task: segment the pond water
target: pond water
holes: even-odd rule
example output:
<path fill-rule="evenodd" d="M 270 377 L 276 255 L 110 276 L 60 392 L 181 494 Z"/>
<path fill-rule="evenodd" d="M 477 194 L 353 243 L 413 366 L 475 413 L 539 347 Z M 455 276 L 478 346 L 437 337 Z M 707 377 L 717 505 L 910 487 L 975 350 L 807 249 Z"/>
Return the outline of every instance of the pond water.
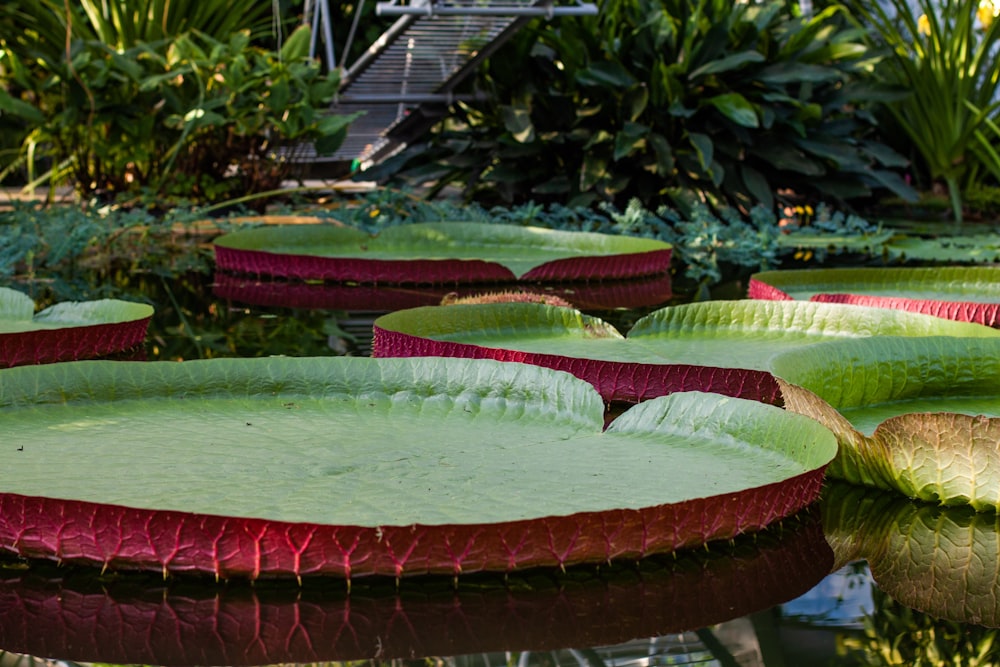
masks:
<path fill-rule="evenodd" d="M 829 482 L 819 504 L 758 534 L 680 554 L 602 566 L 526 572 L 507 577 L 474 575 L 451 579 L 358 580 L 348 592 L 343 582 L 324 580 L 246 583 L 114 573 L 0 559 L 0 667 L 48 660 L 121 664 L 172 664 L 255 665 L 365 660 L 401 664 L 504 665 L 765 665 L 1000 664 L 1000 583 L 1000 533 L 997 516 L 918 505 L 895 496 Z M 448 290 L 390 289 L 270 283 L 219 275 L 215 279 L 134 277 L 121 293 L 150 300 L 157 310 L 144 349 L 125 358 L 171 360 L 232 356 L 370 354 L 372 320 L 383 311 L 438 302 Z M 686 300 L 662 283 L 583 286 L 553 292 L 585 301 L 584 311 L 603 317 L 625 333 L 638 317 L 660 306 Z M 717 287 L 714 298 L 738 298 L 745 293 L 742 282 Z M 609 309 L 609 303 L 628 303 L 628 308 Z"/>

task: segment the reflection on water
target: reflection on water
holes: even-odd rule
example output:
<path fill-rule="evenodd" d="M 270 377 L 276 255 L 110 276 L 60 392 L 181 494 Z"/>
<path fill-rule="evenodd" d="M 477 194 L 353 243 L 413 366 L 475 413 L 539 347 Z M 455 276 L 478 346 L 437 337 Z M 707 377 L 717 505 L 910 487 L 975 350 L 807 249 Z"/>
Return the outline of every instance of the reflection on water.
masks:
<path fill-rule="evenodd" d="M 25 655 L 76 661 L 159 664 L 250 664 L 358 660 L 467 665 L 785 665 L 1000 664 L 1000 602 L 1000 533 L 996 516 L 947 511 L 847 485 L 830 483 L 819 506 L 758 535 L 681 555 L 601 568 L 519 574 L 506 580 L 482 576 L 442 580 L 355 583 L 349 596 L 338 581 L 305 581 L 303 586 L 227 584 L 184 579 L 165 581 L 143 575 L 118 575 L 9 560 L 0 562 L 0 667 L 29 664 Z M 228 356 L 367 354 L 372 316 L 383 308 L 375 295 L 356 302 L 339 302 L 319 286 L 300 286 L 305 297 L 270 293 L 269 300 L 259 304 L 242 292 L 248 282 L 209 284 L 199 276 L 168 281 L 140 275 L 115 296 L 146 299 L 157 308 L 145 351 L 133 358 L 186 359 Z M 649 303 L 618 311 L 591 310 L 623 331 L 658 304 Z"/>
<path fill-rule="evenodd" d="M 656 651 L 676 652 L 679 638 L 694 652 L 732 653 L 712 627 L 792 599 L 808 591 L 829 572 L 834 556 L 824 538 L 818 512 L 813 509 L 757 535 L 680 554 L 594 568 L 572 568 L 564 572 L 544 570 L 511 575 L 404 579 L 400 584 L 381 578 L 355 580 L 349 593 L 341 581 L 307 580 L 302 584 L 270 582 L 217 584 L 213 581 L 171 580 L 136 574 L 102 574 L 93 570 L 9 561 L 0 571 L 0 646 L 10 651 L 67 660 L 178 665 L 196 664 L 239 665 L 340 660 L 412 658 L 520 651 L 540 652 L 618 645 L 642 638 L 655 638 Z"/>

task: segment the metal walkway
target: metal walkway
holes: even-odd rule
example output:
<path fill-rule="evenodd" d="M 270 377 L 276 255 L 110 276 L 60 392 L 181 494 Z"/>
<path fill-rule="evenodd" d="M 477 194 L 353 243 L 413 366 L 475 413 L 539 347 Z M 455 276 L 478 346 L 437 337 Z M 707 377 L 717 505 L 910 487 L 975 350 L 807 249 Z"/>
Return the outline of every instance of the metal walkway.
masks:
<path fill-rule="evenodd" d="M 340 115 L 364 110 L 364 114 L 350 126 L 345 142 L 333 156 L 302 155 L 298 159 L 314 163 L 331 162 L 350 162 L 364 169 L 394 154 L 422 135 L 447 112 L 448 105 L 455 100 L 455 88 L 502 44 L 531 18 L 597 14 L 596 5 L 576 0 L 570 5 L 557 5 L 555 0 L 392 0 L 376 5 L 376 14 L 400 17 L 343 74 L 339 93 L 331 111 Z"/>

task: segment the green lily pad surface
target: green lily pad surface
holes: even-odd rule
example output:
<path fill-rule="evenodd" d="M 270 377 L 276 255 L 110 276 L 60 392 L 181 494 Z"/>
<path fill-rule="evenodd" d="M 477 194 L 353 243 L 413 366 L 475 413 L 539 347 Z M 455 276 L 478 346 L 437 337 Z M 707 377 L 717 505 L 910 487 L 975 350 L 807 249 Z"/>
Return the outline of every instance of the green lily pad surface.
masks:
<path fill-rule="evenodd" d="M 216 264 L 220 270 L 282 277 L 393 284 L 424 284 L 476 282 L 546 281 L 630 278 L 665 273 L 670 267 L 671 246 L 660 240 L 584 232 L 559 231 L 525 226 L 462 222 L 408 224 L 388 228 L 376 234 L 337 225 L 281 226 L 243 230 L 221 236 L 215 243 Z"/>
<path fill-rule="evenodd" d="M 943 507 L 910 501 L 897 495 L 844 483 L 830 483 L 825 489 L 821 506 L 825 533 L 839 564 L 865 558 L 880 589 L 902 604 L 942 619 L 1000 628 L 1000 520 L 995 513 L 977 513 L 966 507 Z"/>
<path fill-rule="evenodd" d="M 775 360 L 775 373 L 780 376 L 786 408 L 819 420 L 837 434 L 841 449 L 828 474 L 856 483 L 893 490 L 912 498 L 948 505 L 969 505 L 978 510 L 1000 510 L 1000 340 L 993 338 L 883 338 L 837 342 L 812 349 L 793 352 Z"/>
<path fill-rule="evenodd" d="M 274 358 L 145 363 L 83 362 L 0 370 L 0 416 L 5 428 L 0 469 L 0 547 L 19 555 L 94 563 L 106 567 L 208 572 L 223 576 L 457 573 L 641 557 L 755 530 L 810 503 L 818 493 L 823 468 L 837 451 L 833 435 L 813 421 L 760 403 L 700 393 L 683 394 L 636 406 L 603 430 L 603 402 L 592 387 L 568 374 L 533 366 L 478 360 L 333 358 Z"/>
<path fill-rule="evenodd" d="M 606 322 L 570 309 L 531 304 L 461 305 L 407 309 L 379 317 L 374 324 L 373 354 L 380 357 L 425 355 L 490 358 L 531 363 L 565 370 L 594 384 L 607 401 L 633 402 L 678 391 L 702 390 L 775 403 L 781 398 L 770 369 L 771 359 L 792 349 L 833 339 L 891 335 L 925 336 L 929 335 L 998 336 L 998 332 L 987 327 L 898 311 L 790 301 L 741 300 L 704 302 L 663 308 L 639 320 L 625 337 Z"/>
<path fill-rule="evenodd" d="M 123 351 L 142 344 L 154 309 L 149 305 L 111 299 L 82 302 L 60 302 L 35 314 L 35 305 L 31 298 L 21 292 L 7 288 L 0 288 L 0 365 L 5 367 L 88 358 Z"/>
<path fill-rule="evenodd" d="M 784 300 L 791 299 L 874 306 L 919 312 L 955 320 L 974 322 L 991 326 L 1000 326 L 1000 266 L 977 267 L 853 268 L 768 271 L 751 276 L 748 292 L 751 298 Z"/>

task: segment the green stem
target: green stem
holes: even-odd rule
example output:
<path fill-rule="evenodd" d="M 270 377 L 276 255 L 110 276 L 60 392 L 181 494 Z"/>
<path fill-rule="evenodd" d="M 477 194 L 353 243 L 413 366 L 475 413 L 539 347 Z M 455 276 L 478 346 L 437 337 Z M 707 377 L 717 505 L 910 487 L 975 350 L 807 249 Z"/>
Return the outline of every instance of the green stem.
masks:
<path fill-rule="evenodd" d="M 949 193 L 949 197 L 951 204 L 953 218 L 956 230 L 960 229 L 963 224 L 963 210 L 961 194 L 958 182 L 954 176 L 949 176 L 945 178 Z"/>

